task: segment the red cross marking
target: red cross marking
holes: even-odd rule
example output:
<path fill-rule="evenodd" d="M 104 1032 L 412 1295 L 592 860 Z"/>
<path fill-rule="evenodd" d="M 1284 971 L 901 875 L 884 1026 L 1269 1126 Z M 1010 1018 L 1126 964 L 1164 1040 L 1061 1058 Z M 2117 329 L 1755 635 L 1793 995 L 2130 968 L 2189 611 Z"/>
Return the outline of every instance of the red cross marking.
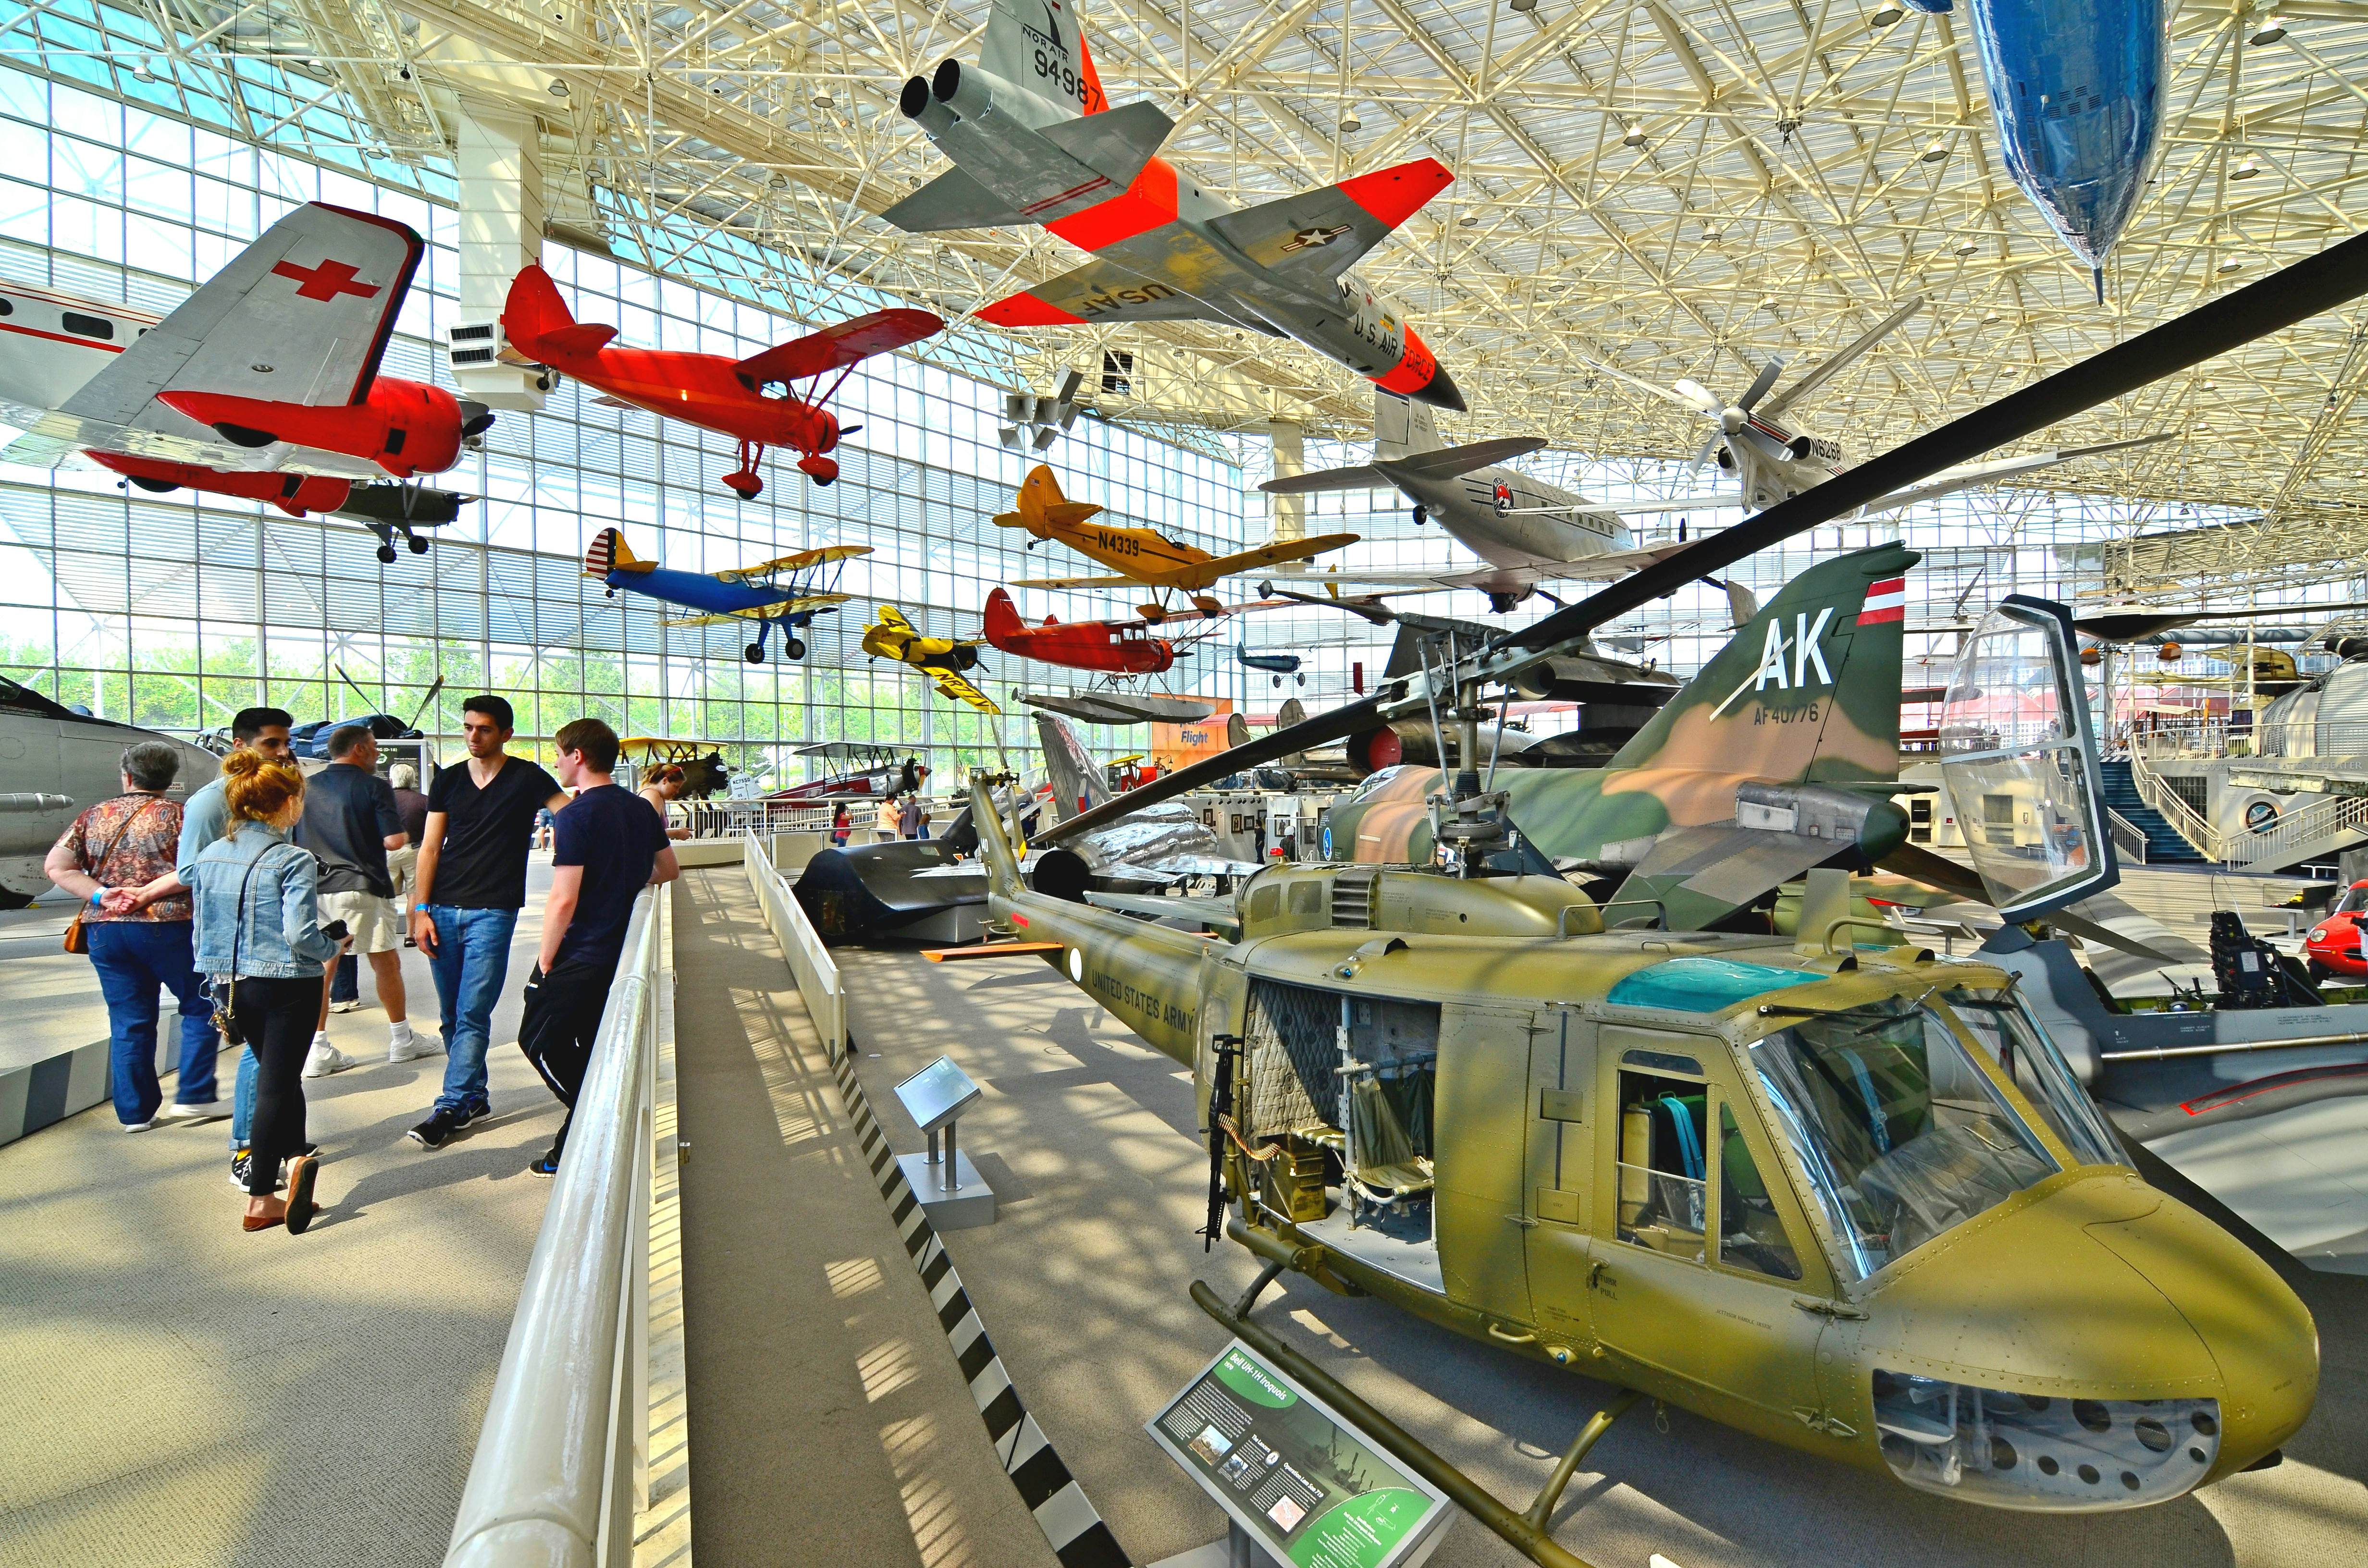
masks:
<path fill-rule="evenodd" d="M 322 301 L 333 301 L 342 294 L 350 294 L 366 299 L 374 297 L 380 290 L 379 286 L 356 283 L 358 268 L 339 261 L 324 260 L 308 270 L 285 260 L 275 265 L 271 273 L 300 281 L 297 297 Z"/>

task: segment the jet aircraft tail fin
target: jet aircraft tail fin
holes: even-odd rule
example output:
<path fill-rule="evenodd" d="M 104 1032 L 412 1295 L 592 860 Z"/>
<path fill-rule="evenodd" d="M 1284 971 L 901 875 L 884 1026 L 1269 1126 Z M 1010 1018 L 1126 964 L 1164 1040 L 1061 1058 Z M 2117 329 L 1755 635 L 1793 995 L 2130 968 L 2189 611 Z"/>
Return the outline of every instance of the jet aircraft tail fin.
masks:
<path fill-rule="evenodd" d="M 1727 790 L 1737 773 L 1772 783 L 1847 785 L 1897 778 L 1906 572 L 1920 556 L 1895 543 L 1861 551 L 1818 564 L 1795 578 L 1736 631 L 1732 640 L 1612 758 L 1611 770 L 1637 770 L 1639 788 L 1660 788 L 1652 780 L 1691 773 L 1718 777 Z"/>
<path fill-rule="evenodd" d="M 1038 709 L 1035 717 L 1057 821 L 1064 822 L 1082 812 L 1104 803 L 1112 797 L 1101 767 L 1065 719 Z"/>
<path fill-rule="evenodd" d="M 1212 226 L 1253 263 L 1271 272 L 1307 282 L 1330 283 L 1452 181 L 1452 175 L 1436 159 L 1424 158 L 1357 176 L 1338 184 L 1289 196 L 1214 219 Z"/>
<path fill-rule="evenodd" d="M 1375 387 L 1374 395 L 1374 460 L 1388 461 L 1441 449 L 1442 443 L 1436 431 L 1430 406 Z"/>
<path fill-rule="evenodd" d="M 1064 104 L 1087 116 L 1102 112 L 1110 108 L 1082 32 L 1076 0 L 993 0 L 978 62 L 985 71 L 1051 102 Z"/>
<path fill-rule="evenodd" d="M 636 557 L 628 548 L 620 529 L 612 527 L 600 529 L 590 540 L 585 557 L 585 575 L 604 578 L 618 571 L 645 573 L 654 569 L 655 563 Z"/>

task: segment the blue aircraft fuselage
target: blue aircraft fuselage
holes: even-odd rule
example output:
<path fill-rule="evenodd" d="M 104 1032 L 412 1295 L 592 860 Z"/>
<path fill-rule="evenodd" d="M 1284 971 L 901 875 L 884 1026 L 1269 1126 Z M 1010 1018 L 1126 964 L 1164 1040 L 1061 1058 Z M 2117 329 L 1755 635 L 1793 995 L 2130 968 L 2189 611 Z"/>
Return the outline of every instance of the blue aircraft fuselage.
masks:
<path fill-rule="evenodd" d="M 2150 167 L 2160 142 L 2169 72 L 2165 0 L 1966 0 L 2007 170 L 2075 255 L 2099 271 L 2143 198 Z M 1949 0 L 1910 0 L 1926 11 L 1949 10 Z"/>
<path fill-rule="evenodd" d="M 779 588 L 723 582 L 711 575 L 657 567 L 644 571 L 613 570 L 603 579 L 610 587 L 641 594 L 706 613 L 725 614 L 776 604 L 793 597 Z"/>

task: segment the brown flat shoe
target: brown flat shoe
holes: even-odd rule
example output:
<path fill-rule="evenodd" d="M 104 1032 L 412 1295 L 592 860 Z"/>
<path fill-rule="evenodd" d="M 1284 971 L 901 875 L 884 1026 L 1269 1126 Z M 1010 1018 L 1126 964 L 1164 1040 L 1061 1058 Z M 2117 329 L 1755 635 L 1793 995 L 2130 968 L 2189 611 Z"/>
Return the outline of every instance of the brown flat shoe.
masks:
<path fill-rule="evenodd" d="M 242 1222 L 243 1230 L 249 1233 L 264 1231 L 282 1224 L 286 1219 L 285 1211 L 280 1213 L 258 1215 L 252 1213 L 243 1216 Z"/>
<path fill-rule="evenodd" d="M 289 1187 L 284 1222 L 291 1234 L 302 1234 L 318 1210 L 313 1197 L 319 1165 L 318 1158 L 309 1155 L 302 1155 L 290 1162 L 288 1174 Z"/>

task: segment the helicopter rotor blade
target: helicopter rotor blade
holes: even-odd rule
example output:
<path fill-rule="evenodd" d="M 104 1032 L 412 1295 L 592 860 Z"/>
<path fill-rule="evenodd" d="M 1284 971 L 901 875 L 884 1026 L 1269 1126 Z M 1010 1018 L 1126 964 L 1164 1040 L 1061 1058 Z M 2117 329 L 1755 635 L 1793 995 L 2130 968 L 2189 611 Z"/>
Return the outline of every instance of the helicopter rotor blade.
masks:
<path fill-rule="evenodd" d="M 2368 233 L 2352 237 L 2075 364 L 1872 459 L 1714 535 L 1708 536 L 1565 608 L 1500 638 L 1483 653 L 1511 647 L 1540 651 L 1579 635 L 1770 546 L 1951 467 L 2368 293 Z"/>

